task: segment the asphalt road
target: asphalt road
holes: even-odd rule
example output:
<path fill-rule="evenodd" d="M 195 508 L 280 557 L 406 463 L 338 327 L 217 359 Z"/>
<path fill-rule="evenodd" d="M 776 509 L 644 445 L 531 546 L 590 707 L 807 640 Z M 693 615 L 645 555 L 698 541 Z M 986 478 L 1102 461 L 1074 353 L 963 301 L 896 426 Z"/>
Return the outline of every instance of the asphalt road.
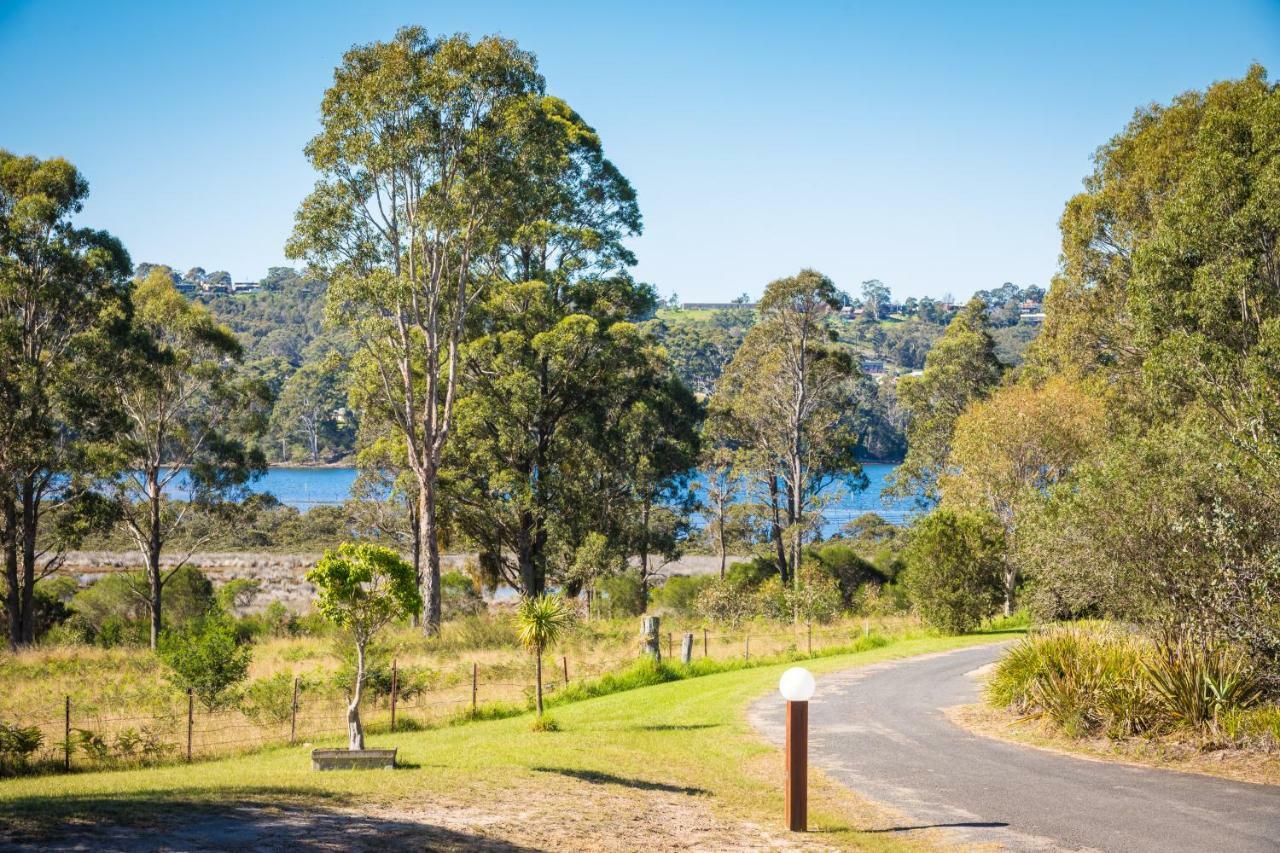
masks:
<path fill-rule="evenodd" d="M 810 759 L 839 782 L 904 816 L 904 827 L 942 826 L 958 844 L 996 844 L 1012 850 L 1186 851 L 1280 851 L 1280 786 L 1251 785 L 1204 776 L 1081 759 L 968 734 L 945 717 L 942 709 L 977 701 L 979 686 L 972 673 L 1000 656 L 1000 646 L 984 646 L 821 676 L 810 710 Z M 752 706 L 751 720 L 773 740 L 781 744 L 784 721 L 783 702 L 776 692 Z"/>

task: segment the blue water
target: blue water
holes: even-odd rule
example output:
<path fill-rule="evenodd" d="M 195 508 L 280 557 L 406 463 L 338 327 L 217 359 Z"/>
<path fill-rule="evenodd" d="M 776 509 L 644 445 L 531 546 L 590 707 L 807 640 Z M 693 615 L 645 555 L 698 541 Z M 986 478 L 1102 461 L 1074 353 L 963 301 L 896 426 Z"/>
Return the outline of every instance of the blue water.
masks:
<path fill-rule="evenodd" d="M 301 510 L 317 505 L 342 503 L 347 498 L 358 471 L 352 468 L 317 468 L 311 469 L 271 468 L 266 475 L 250 486 L 253 492 L 269 492 L 283 503 Z M 832 503 L 825 508 L 824 535 L 831 535 L 844 523 L 863 513 L 877 512 L 891 522 L 899 524 L 907 522 L 919 510 L 913 499 L 887 498 L 881 494 L 887 478 L 897 465 L 889 463 L 864 463 L 863 470 L 869 482 L 868 488 L 858 492 L 851 492 L 838 484 L 831 487 Z"/>

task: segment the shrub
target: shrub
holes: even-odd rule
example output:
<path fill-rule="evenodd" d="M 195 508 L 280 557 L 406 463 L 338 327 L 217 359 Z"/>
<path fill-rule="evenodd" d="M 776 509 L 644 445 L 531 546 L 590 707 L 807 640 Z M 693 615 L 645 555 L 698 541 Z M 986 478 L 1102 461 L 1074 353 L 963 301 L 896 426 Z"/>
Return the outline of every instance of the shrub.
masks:
<path fill-rule="evenodd" d="M 474 616 L 485 611 L 485 602 L 474 580 L 463 572 L 451 571 L 441 575 L 441 594 L 443 619 L 455 619 L 466 616 Z"/>
<path fill-rule="evenodd" d="M 724 580 L 717 579 L 705 587 L 698 596 L 696 608 L 698 615 L 709 621 L 735 626 L 753 615 L 755 603 L 749 589 L 743 582 L 727 576 Z"/>
<path fill-rule="evenodd" d="M 884 583 L 888 578 L 870 562 L 862 557 L 851 545 L 838 541 L 834 541 L 812 549 L 810 552 L 816 561 L 836 582 L 847 606 L 852 605 L 859 589 L 869 582 Z"/>
<path fill-rule="evenodd" d="M 794 583 L 788 584 L 785 594 L 786 619 L 796 615 L 801 621 L 825 623 L 832 621 L 839 615 L 844 604 L 843 596 L 836 580 L 820 566 L 806 561 L 801 567 L 798 586 Z"/>
<path fill-rule="evenodd" d="M 230 613 L 242 610 L 250 606 L 261 590 L 261 582 L 255 579 L 239 578 L 234 578 L 216 589 L 215 600 L 218 606 L 224 611 Z"/>
<path fill-rule="evenodd" d="M 241 709 L 245 715 L 259 725 L 281 725 L 291 720 L 293 697 L 293 678 L 287 673 L 282 672 L 270 677 L 258 679 L 250 683 L 244 691 L 241 703 Z"/>
<path fill-rule="evenodd" d="M 160 657 L 172 671 L 174 684 L 184 690 L 190 689 L 207 709 L 212 710 L 224 704 L 230 690 L 246 678 L 251 656 L 251 648 L 237 643 L 234 627 L 229 619 L 219 614 L 212 614 L 180 631 L 169 631 L 162 635 L 159 651 Z"/>
<path fill-rule="evenodd" d="M 773 560 L 763 557 L 755 557 L 751 561 L 730 563 L 726 572 L 726 579 L 743 587 L 755 587 L 770 578 L 778 575 L 778 568 Z"/>
<path fill-rule="evenodd" d="M 1176 723 L 1194 728 L 1212 724 L 1216 727 L 1223 712 L 1244 710 L 1257 703 L 1263 696 L 1262 682 L 1248 667 L 1240 654 L 1221 646 L 1206 646 L 1185 636 L 1174 643 L 1162 646 L 1154 661 L 1144 663 L 1144 669 L 1165 713 Z"/>
<path fill-rule="evenodd" d="M 18 772 L 27 768 L 33 755 L 39 750 L 43 743 L 43 734 L 38 726 L 23 727 L 18 725 L 0 722 L 0 771 L 8 773 Z"/>
<path fill-rule="evenodd" d="M 657 592 L 656 601 L 662 607 L 682 617 L 689 617 L 695 614 L 698 594 L 716 579 L 710 575 L 700 576 L 674 576 L 669 578 Z"/>
<path fill-rule="evenodd" d="M 646 605 L 640 580 L 635 573 L 627 572 L 604 578 L 598 586 L 603 597 L 597 599 L 597 614 L 606 618 L 614 618 L 638 616 L 644 613 Z"/>
<path fill-rule="evenodd" d="M 988 687 L 988 697 L 996 704 L 1011 707 L 1027 715 L 1047 717 L 1071 736 L 1084 736 L 1104 732 L 1114 737 L 1148 733 L 1160 724 L 1160 717 L 1150 690 L 1143 677 L 1142 660 L 1145 645 L 1142 639 L 1078 629 L 1063 629 L 1021 641 L 998 663 Z"/>
<path fill-rule="evenodd" d="M 977 627 L 981 620 L 992 613 L 1003 599 L 1002 567 L 1005 550 L 1002 529 L 994 519 L 984 514 L 961 512 L 941 508 L 919 519 L 912 527 L 906 555 L 907 567 L 904 580 L 911 599 L 924 621 L 934 627 L 952 633 L 964 633 Z"/>

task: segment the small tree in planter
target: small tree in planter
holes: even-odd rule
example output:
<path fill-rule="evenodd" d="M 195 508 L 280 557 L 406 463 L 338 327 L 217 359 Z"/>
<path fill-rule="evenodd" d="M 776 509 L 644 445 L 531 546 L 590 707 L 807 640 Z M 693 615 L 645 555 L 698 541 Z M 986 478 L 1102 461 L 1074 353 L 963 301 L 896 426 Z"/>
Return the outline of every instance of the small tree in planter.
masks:
<path fill-rule="evenodd" d="M 389 548 L 359 543 L 344 543 L 336 549 L 328 550 L 306 577 L 318 590 L 317 610 L 339 626 L 352 632 L 356 646 L 356 672 L 348 714 L 349 750 L 364 750 L 364 735 L 359 716 L 359 706 L 365 674 L 366 648 L 372 637 L 391 622 L 418 612 L 423 606 L 413 567 Z"/>
<path fill-rule="evenodd" d="M 536 654 L 536 717 L 541 720 L 543 713 L 542 656 L 544 651 L 559 640 L 575 621 L 575 615 L 569 604 L 558 594 L 524 598 L 515 614 L 515 621 L 521 643 Z"/>

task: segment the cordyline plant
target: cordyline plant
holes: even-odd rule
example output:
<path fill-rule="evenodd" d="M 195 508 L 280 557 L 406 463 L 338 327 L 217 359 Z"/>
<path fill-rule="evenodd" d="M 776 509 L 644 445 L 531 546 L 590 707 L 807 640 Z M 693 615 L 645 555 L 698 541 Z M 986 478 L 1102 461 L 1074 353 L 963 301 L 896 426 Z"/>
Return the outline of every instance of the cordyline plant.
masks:
<path fill-rule="evenodd" d="M 374 635 L 389 624 L 419 611 L 422 603 L 413 567 L 388 548 L 361 543 L 344 543 L 337 548 L 327 551 L 306 577 L 317 589 L 317 610 L 339 626 L 350 631 L 356 644 L 357 664 L 353 690 L 348 708 L 349 750 L 364 750 L 364 735 L 359 716 L 359 706 L 365 674 L 367 645 Z"/>
<path fill-rule="evenodd" d="M 547 648 L 559 641 L 575 622 L 575 614 L 568 602 L 558 594 L 523 598 L 515 616 L 515 623 L 521 643 L 535 654 L 536 662 L 536 715 L 541 720 L 544 711 L 542 672 L 542 655 Z"/>

